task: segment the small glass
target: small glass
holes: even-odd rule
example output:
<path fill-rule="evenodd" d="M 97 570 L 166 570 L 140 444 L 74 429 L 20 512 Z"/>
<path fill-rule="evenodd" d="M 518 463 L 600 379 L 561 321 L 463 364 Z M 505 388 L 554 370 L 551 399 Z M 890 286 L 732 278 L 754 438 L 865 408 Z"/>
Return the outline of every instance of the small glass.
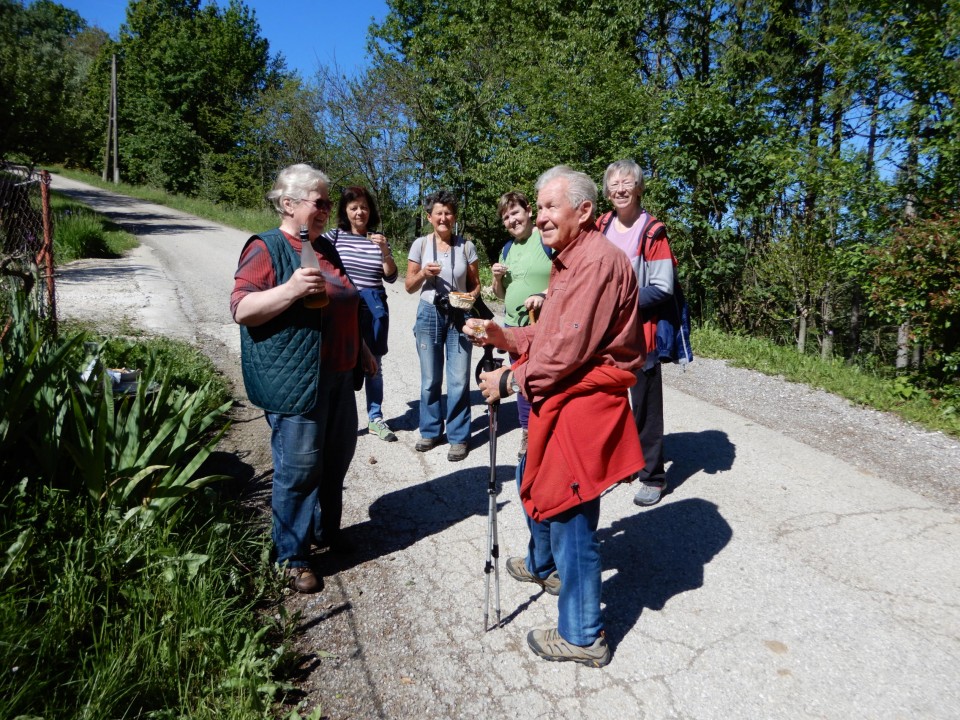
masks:
<path fill-rule="evenodd" d="M 472 319 L 468 320 L 468 322 L 472 337 L 479 340 L 486 339 L 487 335 L 485 328 L 485 321 L 481 319 Z"/>

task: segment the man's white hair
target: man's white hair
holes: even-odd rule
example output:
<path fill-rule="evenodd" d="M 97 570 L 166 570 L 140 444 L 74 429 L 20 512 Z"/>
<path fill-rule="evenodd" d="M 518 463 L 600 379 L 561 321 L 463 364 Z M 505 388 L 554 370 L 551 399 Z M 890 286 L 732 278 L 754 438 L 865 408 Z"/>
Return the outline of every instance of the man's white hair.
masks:
<path fill-rule="evenodd" d="M 544 172 L 538 179 L 535 186 L 537 193 L 546 185 L 556 179 L 562 178 L 567 180 L 567 198 L 572 207 L 576 208 L 586 201 L 590 202 L 595 210 L 597 206 L 597 187 L 593 180 L 586 174 L 575 170 L 565 165 L 558 165 Z"/>

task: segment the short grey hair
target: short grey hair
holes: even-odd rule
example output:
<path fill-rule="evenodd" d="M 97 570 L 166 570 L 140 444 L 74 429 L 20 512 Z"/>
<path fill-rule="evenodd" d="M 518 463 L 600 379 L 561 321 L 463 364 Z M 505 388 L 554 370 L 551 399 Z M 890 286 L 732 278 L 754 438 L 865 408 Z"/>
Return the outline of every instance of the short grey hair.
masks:
<path fill-rule="evenodd" d="M 535 188 L 538 193 L 546 185 L 556 179 L 567 179 L 567 198 L 572 207 L 576 208 L 586 201 L 590 201 L 595 211 L 597 207 L 597 187 L 593 180 L 586 174 L 575 170 L 565 165 L 558 165 L 541 174 L 536 183 Z"/>
<path fill-rule="evenodd" d="M 642 195 L 645 189 L 644 176 L 643 172 L 639 165 L 632 159 L 622 159 L 612 163 L 605 169 L 603 180 L 603 191 L 605 197 L 609 197 L 610 193 L 609 184 L 612 177 L 622 175 L 632 177 L 633 180 L 638 190 L 638 195 Z"/>
<path fill-rule="evenodd" d="M 327 175 L 308 164 L 302 163 L 288 166 L 282 169 L 279 173 L 272 188 L 266 196 L 278 213 L 283 214 L 282 198 L 287 197 L 297 200 L 303 200 L 312 192 L 323 188 L 329 190 L 330 181 Z"/>

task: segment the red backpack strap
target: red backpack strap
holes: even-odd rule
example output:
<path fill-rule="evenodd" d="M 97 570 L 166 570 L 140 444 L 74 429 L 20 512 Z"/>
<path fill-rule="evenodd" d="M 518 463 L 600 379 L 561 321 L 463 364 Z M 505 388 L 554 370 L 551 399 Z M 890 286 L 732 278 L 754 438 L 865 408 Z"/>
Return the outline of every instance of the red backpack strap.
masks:
<path fill-rule="evenodd" d="M 607 229 L 612 222 L 615 216 L 613 211 L 609 211 L 600 216 L 600 217 L 596 222 L 596 229 L 605 234 Z"/>
<path fill-rule="evenodd" d="M 646 217 L 640 236 L 639 249 L 639 254 L 641 259 L 645 260 L 646 251 L 658 237 L 666 233 L 664 224 L 645 211 L 644 213 Z"/>

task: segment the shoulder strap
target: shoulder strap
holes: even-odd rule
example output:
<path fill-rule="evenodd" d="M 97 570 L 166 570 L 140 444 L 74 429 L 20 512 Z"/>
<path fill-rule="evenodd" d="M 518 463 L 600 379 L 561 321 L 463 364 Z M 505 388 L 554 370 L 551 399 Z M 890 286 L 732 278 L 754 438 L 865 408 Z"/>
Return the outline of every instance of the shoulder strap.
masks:
<path fill-rule="evenodd" d="M 507 260 L 510 250 L 514 243 L 514 239 L 510 238 L 505 243 L 502 250 L 502 255 L 505 261 Z M 553 260 L 553 255 L 551 249 L 545 245 L 541 234 L 540 241 L 540 245 L 544 253 L 548 259 Z"/>
<path fill-rule="evenodd" d="M 613 211 L 608 211 L 600 217 L 598 222 L 599 230 L 600 232 L 605 234 L 608 228 L 612 222 L 615 216 Z"/>
<path fill-rule="evenodd" d="M 646 218 L 640 234 L 639 251 L 640 258 L 645 261 L 645 255 L 651 243 L 665 231 L 665 225 L 647 212 L 644 211 Z"/>

